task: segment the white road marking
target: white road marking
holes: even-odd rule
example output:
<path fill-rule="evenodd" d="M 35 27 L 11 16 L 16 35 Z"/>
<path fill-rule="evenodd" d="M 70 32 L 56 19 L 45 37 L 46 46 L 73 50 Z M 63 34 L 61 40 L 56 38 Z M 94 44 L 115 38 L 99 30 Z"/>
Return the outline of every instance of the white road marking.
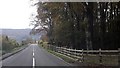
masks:
<path fill-rule="evenodd" d="M 34 56 L 34 51 L 33 53 L 33 58 Z"/>
<path fill-rule="evenodd" d="M 35 68 L 35 59 L 34 54 L 35 56 L 34 51 L 34 45 L 33 47 L 33 65 L 32 63 L 33 68 Z"/>
<path fill-rule="evenodd" d="M 33 56 L 33 66 L 32 64 L 33 68 L 35 68 L 35 58 Z"/>

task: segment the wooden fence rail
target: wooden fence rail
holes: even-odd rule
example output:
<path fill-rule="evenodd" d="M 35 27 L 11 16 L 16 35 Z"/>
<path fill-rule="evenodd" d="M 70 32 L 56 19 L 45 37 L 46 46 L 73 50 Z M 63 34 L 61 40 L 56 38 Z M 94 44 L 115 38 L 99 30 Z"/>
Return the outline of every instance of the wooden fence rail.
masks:
<path fill-rule="evenodd" d="M 118 65 L 120 65 L 120 48 L 117 50 L 100 50 L 102 49 L 96 50 L 82 50 L 84 49 L 80 50 L 72 49 L 63 47 L 59 47 L 51 45 L 48 45 L 48 48 L 54 51 L 65 55 L 75 59 L 77 61 L 84 62 L 85 58 L 84 59 L 85 55 L 89 55 L 93 56 L 97 55 L 99 58 L 99 60 L 98 60 L 101 65 L 103 63 L 102 58 L 102 57 L 107 55 L 112 56 L 113 55 L 114 57 L 114 55 L 118 56 Z"/>

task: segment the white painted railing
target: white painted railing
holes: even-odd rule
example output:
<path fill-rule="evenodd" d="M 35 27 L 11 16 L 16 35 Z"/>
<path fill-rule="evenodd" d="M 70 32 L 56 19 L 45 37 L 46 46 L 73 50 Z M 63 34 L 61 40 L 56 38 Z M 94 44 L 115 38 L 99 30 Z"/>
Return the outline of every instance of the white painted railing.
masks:
<path fill-rule="evenodd" d="M 86 55 L 93 56 L 97 56 L 100 58 L 98 60 L 101 65 L 103 62 L 102 60 L 103 56 L 118 56 L 118 65 L 120 65 L 120 48 L 117 50 L 100 50 L 102 49 L 96 50 L 82 50 L 84 49 L 81 50 L 71 49 L 63 47 L 59 47 L 51 45 L 48 45 L 48 48 L 54 51 L 65 55 L 75 59 L 77 61 L 85 62 L 84 61 L 85 58 L 83 57 Z M 94 60 L 94 59 L 93 58 L 93 60 Z"/>

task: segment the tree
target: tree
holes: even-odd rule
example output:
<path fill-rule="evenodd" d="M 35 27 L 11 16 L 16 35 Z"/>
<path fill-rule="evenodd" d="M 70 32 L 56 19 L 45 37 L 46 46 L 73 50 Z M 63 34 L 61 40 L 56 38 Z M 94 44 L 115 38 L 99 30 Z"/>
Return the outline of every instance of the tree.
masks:
<path fill-rule="evenodd" d="M 9 38 L 8 36 L 2 35 L 2 50 L 3 54 L 10 52 L 15 48 L 19 47 L 19 45 L 16 41 L 16 40 Z"/>
<path fill-rule="evenodd" d="M 46 2 L 43 3 L 39 2 L 35 5 L 39 6 L 37 8 L 37 12 L 38 14 L 34 20 L 34 24 L 32 25 L 36 26 L 33 28 L 35 32 L 32 33 L 38 32 L 37 33 L 44 31 L 46 31 L 46 34 L 49 40 L 47 41 L 50 42 L 52 44 L 54 41 L 56 46 L 63 46 L 71 48 L 80 49 L 100 49 L 98 48 L 107 49 L 116 49 L 118 48 L 120 43 L 119 38 L 120 38 L 119 34 L 120 24 L 119 26 L 120 18 L 120 6 L 119 4 L 120 2 L 93 2 L 83 2 L 85 3 L 79 2 Z M 40 25 L 41 27 L 37 29 Z"/>

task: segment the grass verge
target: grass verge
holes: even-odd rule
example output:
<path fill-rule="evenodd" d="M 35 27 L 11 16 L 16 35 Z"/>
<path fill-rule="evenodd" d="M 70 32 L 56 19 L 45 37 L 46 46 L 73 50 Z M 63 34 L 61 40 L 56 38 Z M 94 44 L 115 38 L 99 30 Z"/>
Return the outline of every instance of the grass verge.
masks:
<path fill-rule="evenodd" d="M 69 63 L 73 63 L 74 64 L 86 66 L 86 65 L 93 66 L 100 66 L 101 65 L 99 59 L 100 58 L 99 55 L 88 55 L 84 54 L 84 62 L 79 62 L 75 60 L 75 59 L 60 53 L 53 51 L 49 49 L 45 46 L 43 44 L 43 48 L 48 51 L 48 52 L 53 54 L 59 57 L 65 61 Z M 105 55 L 107 56 L 102 56 L 102 65 L 105 66 L 118 66 L 118 56 L 109 56 Z M 40 46 L 41 46 L 41 45 L 40 44 Z"/>
<path fill-rule="evenodd" d="M 75 60 L 69 57 L 59 53 L 55 52 L 51 50 L 47 50 L 48 52 L 53 54 L 59 57 L 65 61 L 69 63 L 74 63 L 75 61 Z"/>
<path fill-rule="evenodd" d="M 69 63 L 74 63 L 76 61 L 70 57 L 67 56 L 57 52 L 53 51 L 49 49 L 45 46 L 43 46 L 42 44 L 38 45 L 50 53 L 54 55 L 59 57 L 65 61 Z"/>

